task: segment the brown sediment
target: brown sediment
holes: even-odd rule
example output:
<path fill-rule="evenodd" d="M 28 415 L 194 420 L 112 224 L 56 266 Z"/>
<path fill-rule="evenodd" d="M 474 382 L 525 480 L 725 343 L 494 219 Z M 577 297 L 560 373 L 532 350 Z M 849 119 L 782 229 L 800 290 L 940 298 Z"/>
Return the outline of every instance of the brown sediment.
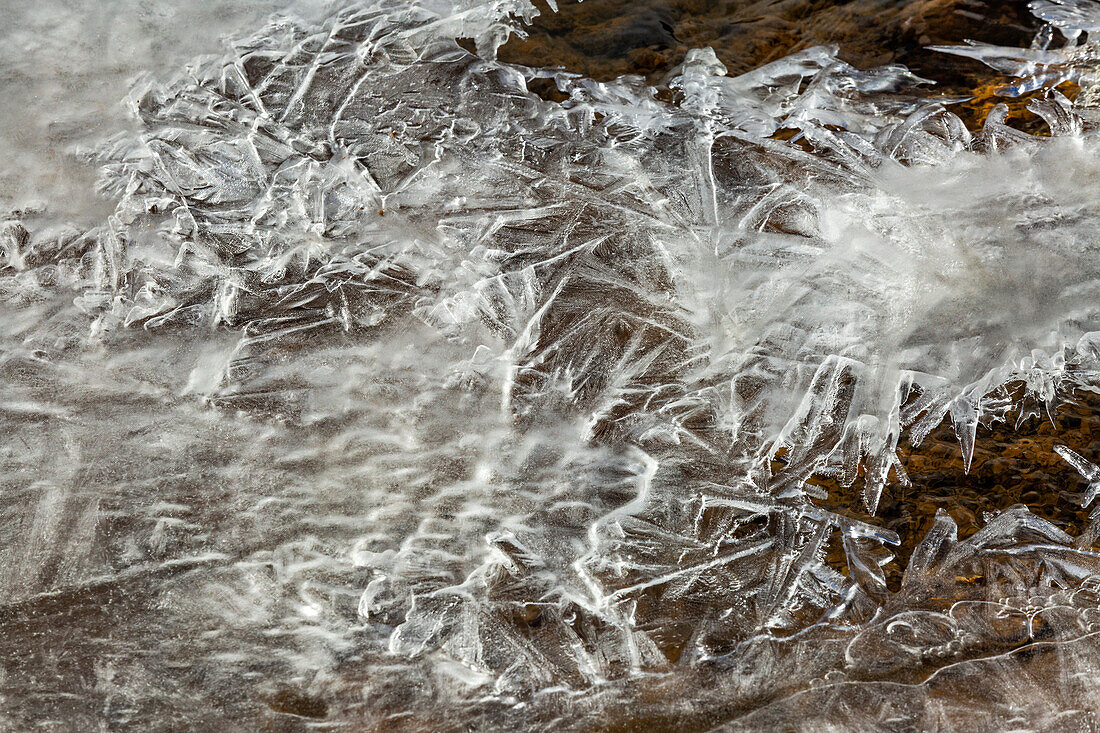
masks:
<path fill-rule="evenodd" d="M 952 105 L 951 110 L 963 120 L 971 130 L 978 129 L 994 106 L 1003 103 L 1008 107 L 1008 123 L 1011 127 L 1034 135 L 1047 136 L 1051 133 L 1046 123 L 1037 115 L 1027 108 L 1032 101 L 1045 98 L 1045 92 L 1040 90 L 1015 97 L 1006 96 L 1003 91 L 1005 84 L 1005 78 L 1001 77 L 974 88 L 960 91 L 971 96 L 969 100 Z M 1072 101 L 1079 91 L 1079 87 L 1071 82 L 1065 82 L 1054 88 Z"/>
<path fill-rule="evenodd" d="M 833 512 L 892 529 L 902 539 L 894 561 L 885 567 L 888 585 L 896 589 L 913 550 L 931 527 L 938 509 L 946 511 L 956 521 L 960 540 L 975 534 L 986 522 L 988 517 L 1017 504 L 1025 504 L 1031 512 L 1075 536 L 1089 524 L 1089 511 L 1073 501 L 1072 495 L 1083 491 L 1087 483 L 1053 448 L 1062 444 L 1095 463 L 1100 453 L 1100 395 L 1079 390 L 1073 401 L 1042 417 L 1029 417 L 1016 427 L 1016 415 L 1010 413 L 1009 420 L 979 427 L 970 472 L 964 468 L 961 448 L 947 419 L 917 446 L 904 439 L 899 445 L 899 457 L 909 477 L 909 487 L 897 481 L 885 488 L 875 517 L 867 513 L 862 505 L 862 485 L 858 481 L 851 488 L 815 478 L 809 482 L 828 490 L 828 498 L 817 503 Z M 844 553 L 839 542 L 831 544 L 826 562 L 847 574 Z M 1012 391 L 1018 405 L 1023 393 L 1018 385 Z"/>
<path fill-rule="evenodd" d="M 971 38 L 1000 45 L 1028 45 L 1037 27 L 1024 2 L 1010 2 L 982 8 L 980 17 L 969 4 L 958 0 L 927 0 L 920 2 L 861 0 L 840 4 L 821 0 L 770 1 L 726 0 L 587 0 L 583 3 L 563 2 L 555 14 L 547 8 L 530 26 L 527 39 L 514 38 L 499 50 L 501 60 L 535 66 L 560 66 L 603 81 L 624 74 L 642 74 L 654 83 L 682 61 L 688 49 L 711 46 L 732 74 L 739 74 L 814 45 L 838 44 L 841 59 L 862 68 L 893 63 L 905 64 L 917 74 L 954 87 L 972 87 L 973 76 L 989 77 L 983 65 L 966 58 L 951 57 L 927 50 L 926 46 L 959 43 Z"/>
<path fill-rule="evenodd" d="M 272 696 L 268 703 L 270 708 L 276 712 L 301 718 L 322 719 L 328 715 L 328 706 L 324 700 L 289 689 L 283 689 Z"/>
<path fill-rule="evenodd" d="M 537 0 L 543 12 L 527 30 L 528 38 L 515 36 L 498 51 L 501 61 L 539 67 L 559 67 L 602 81 L 626 74 L 641 74 L 653 85 L 660 85 L 692 48 L 711 47 L 734 76 L 814 45 L 838 45 L 841 59 L 859 68 L 901 63 L 919 76 L 936 83 L 927 90 L 930 95 L 974 97 L 951 108 L 974 130 L 996 103 L 1007 102 L 1014 124 L 1030 132 L 1042 132 L 1045 123 L 1025 109 L 1031 95 L 1015 99 L 999 94 L 1008 79 L 975 60 L 929 50 L 928 46 L 961 44 L 969 40 L 1014 47 L 1028 46 L 1039 26 L 1022 1 L 983 5 L 978 12 L 964 0 L 856 0 L 841 4 L 819 0 L 797 0 L 786 2 L 739 0 L 593 0 L 560 2 L 556 13 Z M 552 97 L 556 92 L 548 83 L 545 92 Z M 1062 91 L 1071 97 L 1075 90 L 1068 86 Z"/>

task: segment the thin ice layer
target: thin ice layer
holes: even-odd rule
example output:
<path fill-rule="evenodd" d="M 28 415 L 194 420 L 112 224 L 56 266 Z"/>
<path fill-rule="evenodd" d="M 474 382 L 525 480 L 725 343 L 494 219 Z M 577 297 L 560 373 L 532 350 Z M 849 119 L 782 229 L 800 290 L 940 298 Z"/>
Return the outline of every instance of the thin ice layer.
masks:
<path fill-rule="evenodd" d="M 158 516 L 154 552 L 139 558 L 151 568 L 186 558 L 225 562 L 199 553 L 231 534 L 246 536 L 245 551 L 216 579 L 244 609 L 241 635 L 268 628 L 290 636 L 282 663 L 295 672 L 342 669 L 357 652 L 380 679 L 433 678 L 433 694 L 450 703 L 486 698 L 501 706 L 550 689 L 549 709 L 575 691 L 616 678 L 626 699 L 638 673 L 672 671 L 669 686 L 702 674 L 722 686 L 752 650 L 794 630 L 839 637 L 813 670 L 887 677 L 939 653 L 942 660 L 984 654 L 991 615 L 1069 604 L 1072 621 L 1049 622 L 1070 640 L 1092 633 L 1086 605 L 1046 599 L 1094 574 L 1094 553 L 1021 506 L 962 543 L 943 517 L 910 562 L 903 589 L 891 593 L 882 579 L 894 533 L 817 507 L 812 475 L 864 483 L 864 506 L 873 511 L 886 484 L 901 477 L 894 449 L 906 425 L 914 440 L 949 416 L 969 456 L 978 422 L 1006 411 L 994 389 L 1017 378 L 1044 404 L 1095 378 L 1096 292 L 1093 140 L 1067 101 L 1053 97 L 1038 108 L 1061 136 L 1043 141 L 1014 131 L 994 114 L 976 137 L 938 103 L 917 95 L 905 69 L 853 70 L 819 47 L 731 79 L 710 50 L 693 51 L 671 84 L 680 99 L 665 103 L 636 78 L 601 84 L 558 71 L 518 68 L 490 60 L 521 4 L 388 3 L 339 9 L 322 26 L 282 19 L 166 86 L 147 81 L 131 98 L 144 130 L 106 146 L 103 188 L 121 203 L 102 230 L 70 237 L 4 230 L 8 299 L 40 303 L 57 283 L 77 288 L 101 349 L 126 356 L 145 339 L 209 339 L 205 359 L 176 355 L 161 388 L 172 411 L 199 409 L 182 391 L 259 420 L 258 476 L 227 478 L 228 501 L 247 505 L 246 519 Z M 43 573 L 28 559 L 11 599 L 22 603 L 103 570 L 91 553 L 75 567 Z M 93 546 L 99 507 L 45 491 L 31 522 L 43 544 L 59 536 L 52 504 L 68 505 L 89 528 L 69 541 Z M 63 355 L 32 321 L 20 357 L 42 369 Z M 787 690 L 779 661 L 753 675 L 738 699 Z M 218 589 L 173 589 L 183 619 Z M 528 91 L 529 80 L 550 77 L 570 99 L 558 105 Z M 824 549 L 837 532 L 847 558 L 847 577 L 823 563 Z M 996 579 L 997 605 L 962 581 L 977 569 Z M 943 595 L 976 604 L 963 621 L 933 608 Z M 136 564 L 134 551 L 119 548 L 106 566 Z M 232 422 L 231 442 L 247 444 L 247 428 Z M 480 56 L 464 50 L 454 38 L 475 37 Z M 404 712 L 431 717 L 414 699 Z M 322 465 L 322 487 L 308 479 Z"/>

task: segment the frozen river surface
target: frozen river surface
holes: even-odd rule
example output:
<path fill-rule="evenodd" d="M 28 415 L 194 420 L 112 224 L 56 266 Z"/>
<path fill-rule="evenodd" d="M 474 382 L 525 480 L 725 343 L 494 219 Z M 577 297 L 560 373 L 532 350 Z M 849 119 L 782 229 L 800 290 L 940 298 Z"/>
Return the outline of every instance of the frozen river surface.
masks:
<path fill-rule="evenodd" d="M 271 3 L 5 2 L 0 55 L 0 585 L 0 728 L 16 730 L 709 729 L 1094 729 L 1100 696 L 1100 527 L 1089 515 L 1100 481 L 1091 442 L 1051 448 L 1075 472 L 1062 489 L 1081 521 L 1053 523 L 1021 503 L 974 518 L 973 534 L 935 507 L 919 537 L 901 537 L 882 508 L 910 483 L 898 454 L 946 423 L 966 467 L 990 426 L 1048 419 L 1075 397 L 1100 391 L 1100 141 L 1095 130 L 1098 5 L 1090 0 L 1033 3 L 1040 29 L 1032 48 L 950 48 L 1004 73 L 1006 101 L 1028 93 L 1041 135 L 1019 131 L 998 107 L 973 131 L 924 82 L 898 65 L 858 70 L 818 45 L 733 76 L 710 48 L 692 49 L 656 90 L 639 76 L 600 83 L 573 72 L 497 61 L 498 47 L 537 12 L 526 0 L 373 0 L 284 7 Z"/>

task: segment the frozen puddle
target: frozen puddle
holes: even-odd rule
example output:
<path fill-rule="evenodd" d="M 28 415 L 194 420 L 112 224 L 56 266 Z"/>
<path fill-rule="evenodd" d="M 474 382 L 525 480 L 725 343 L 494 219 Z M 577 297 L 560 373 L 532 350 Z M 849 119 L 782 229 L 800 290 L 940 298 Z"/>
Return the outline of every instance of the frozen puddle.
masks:
<path fill-rule="evenodd" d="M 1019 133 L 997 109 L 976 134 L 901 66 L 858 71 L 818 46 L 733 78 L 708 48 L 692 51 L 663 94 L 629 76 L 610 83 L 494 61 L 496 48 L 535 11 L 526 0 L 379 1 L 293 8 L 177 74 L 143 76 L 130 93 L 131 124 L 106 113 L 60 139 L 97 160 L 101 201 L 42 164 L 45 147 L 5 134 L 13 162 L 4 181 L 30 176 L 39 206 L 5 183 L 14 210 L 0 230 L 0 426 L 0 728 L 23 729 L 591 729 L 627 724 L 658 729 L 1088 729 L 1097 724 L 1100 604 L 1099 524 L 1063 529 L 1017 504 L 965 538 L 944 511 L 908 558 L 894 559 L 900 536 L 874 520 L 883 494 L 908 481 L 895 451 L 950 420 L 968 464 L 979 425 L 1051 411 L 1078 391 L 1100 388 L 1100 140 L 1094 131 L 1095 29 L 1100 3 L 1035 3 L 1047 26 L 1032 49 L 963 48 L 1003 72 L 1014 94 L 1072 81 L 1083 89 L 1074 104 L 1053 90 L 1032 103 L 1052 135 Z M 1064 498 L 1090 508 L 1100 482 L 1097 455 L 1058 449 L 1081 476 Z M 825 508 L 822 479 L 857 490 L 852 512 Z M 51 105 L 95 98 L 94 90 L 54 89 Z M 527 86 L 549 78 L 568 101 L 546 101 Z M 181 44 L 198 52 L 209 39 L 200 18 Z M 233 6 L 254 28 L 269 7 Z M 905 565 L 900 586 L 886 583 L 889 563 Z M 30 65 L 22 84 L 53 85 Z M 825 562 L 830 545 L 842 547 L 843 563 Z"/>

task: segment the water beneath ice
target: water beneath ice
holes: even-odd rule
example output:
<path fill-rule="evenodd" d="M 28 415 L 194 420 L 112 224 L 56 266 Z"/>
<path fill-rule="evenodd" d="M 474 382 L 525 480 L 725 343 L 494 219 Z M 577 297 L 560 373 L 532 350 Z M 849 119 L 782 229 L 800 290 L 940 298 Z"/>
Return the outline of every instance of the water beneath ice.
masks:
<path fill-rule="evenodd" d="M 1044 134 L 1020 132 L 997 107 L 972 131 L 926 83 L 899 65 L 857 69 L 819 45 L 734 76 L 710 48 L 691 49 L 658 90 L 639 76 L 599 82 L 574 72 L 497 61 L 496 50 L 537 12 L 526 0 L 371 0 L 294 5 L 266 21 L 277 2 L 178 5 L 9 3 L 0 86 L 0 199 L 11 212 L 0 227 L 0 428 L 0 728 L 21 729 L 591 729 L 626 725 L 654 729 L 1086 729 L 1097 724 L 1100 614 L 1100 527 L 1088 516 L 1100 479 L 1089 441 L 1051 449 L 1081 476 L 1060 487 L 1086 520 L 1064 527 L 1019 503 L 981 517 L 969 536 L 942 510 L 917 541 L 899 536 L 882 507 L 909 484 L 898 447 L 917 445 L 947 420 L 967 467 L 989 425 L 1053 416 L 1078 394 L 1100 391 L 1099 139 L 1094 129 L 1096 48 L 1087 40 L 1100 8 L 1089 1 L 1034 4 L 1043 26 L 1030 50 L 974 45 L 961 51 L 1005 73 L 1006 100 L 1027 92 Z"/>

